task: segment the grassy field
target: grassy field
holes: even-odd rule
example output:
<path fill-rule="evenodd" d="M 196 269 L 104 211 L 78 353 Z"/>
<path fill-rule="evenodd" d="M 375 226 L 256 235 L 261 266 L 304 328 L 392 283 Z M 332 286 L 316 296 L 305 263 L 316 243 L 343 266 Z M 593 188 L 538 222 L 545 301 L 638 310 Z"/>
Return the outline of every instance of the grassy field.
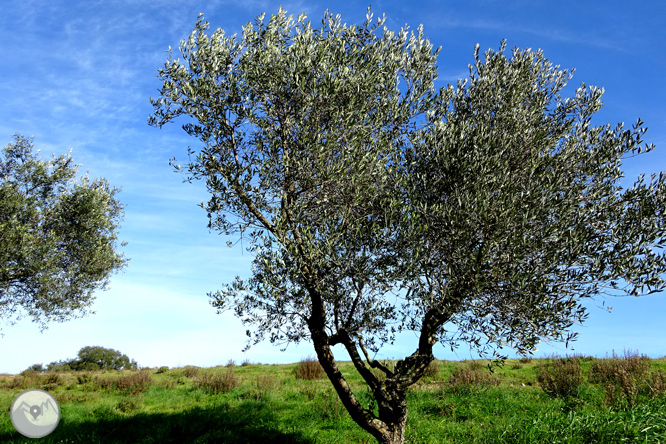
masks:
<path fill-rule="evenodd" d="M 373 443 L 372 438 L 352 421 L 325 378 L 308 380 L 296 372 L 317 369 L 304 361 L 296 364 L 282 365 L 241 364 L 207 368 L 192 367 L 89 372 L 47 373 L 24 372 L 20 375 L 0 375 L 0 404 L 4 407 L 0 422 L 0 442 L 5 443 L 293 443 L 297 444 L 334 443 Z M 410 391 L 406 443 L 666 443 L 666 358 L 656 359 L 626 355 L 613 358 L 539 359 L 509 360 L 491 376 L 485 368 L 485 361 L 436 361 L 431 368 L 431 373 Z M 37 441 L 22 437 L 11 425 L 9 409 L 14 397 L 27 388 L 42 388 L 53 394 L 61 405 L 61 420 L 53 434 Z M 341 363 L 340 368 L 367 406 L 370 401 L 367 390 L 351 363 Z"/>

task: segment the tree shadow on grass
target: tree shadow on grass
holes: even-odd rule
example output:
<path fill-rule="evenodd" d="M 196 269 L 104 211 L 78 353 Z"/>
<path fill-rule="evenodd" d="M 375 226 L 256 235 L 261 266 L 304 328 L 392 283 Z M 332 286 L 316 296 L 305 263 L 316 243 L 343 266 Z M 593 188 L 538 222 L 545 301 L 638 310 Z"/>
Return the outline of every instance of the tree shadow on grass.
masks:
<path fill-rule="evenodd" d="M 253 443 L 280 444 L 314 444 L 314 441 L 304 436 L 298 431 L 285 432 L 280 429 L 277 419 L 265 402 L 245 402 L 236 407 L 226 405 L 211 407 L 196 407 L 179 413 L 138 413 L 132 416 L 126 416 L 110 411 L 102 418 L 81 422 L 69 420 L 64 414 L 53 433 L 38 440 L 26 438 L 17 432 L 9 433 L 0 433 L 0 443 L 84 443 L 88 444 L 103 443 L 119 444 L 124 443 L 139 443 L 143 444 L 160 443 L 214 443 L 237 444 Z"/>

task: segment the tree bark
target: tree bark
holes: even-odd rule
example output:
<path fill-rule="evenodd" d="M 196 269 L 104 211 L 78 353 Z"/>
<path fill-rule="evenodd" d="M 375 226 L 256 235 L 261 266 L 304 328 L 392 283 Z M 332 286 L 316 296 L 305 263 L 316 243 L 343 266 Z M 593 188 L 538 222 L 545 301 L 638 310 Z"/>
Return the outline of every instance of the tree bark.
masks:
<path fill-rule="evenodd" d="M 323 324 L 317 324 L 311 317 L 309 325 L 311 335 L 319 361 L 342 402 L 353 420 L 361 427 L 368 432 L 381 444 L 403 444 L 407 415 L 406 387 L 399 382 L 389 380 L 373 384 L 368 380 L 377 401 L 379 417 L 371 411 L 363 407 L 356 397 L 338 368 L 332 351 L 330 338 L 324 329 Z"/>

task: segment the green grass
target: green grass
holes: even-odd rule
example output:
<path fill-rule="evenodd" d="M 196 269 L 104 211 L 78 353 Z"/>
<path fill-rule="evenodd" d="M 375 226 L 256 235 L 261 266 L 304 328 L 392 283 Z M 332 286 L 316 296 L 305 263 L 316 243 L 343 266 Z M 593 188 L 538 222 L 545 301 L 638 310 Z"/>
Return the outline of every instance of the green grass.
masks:
<path fill-rule="evenodd" d="M 372 438 L 351 420 L 326 378 L 309 380 L 295 378 L 297 364 L 281 365 L 246 364 L 210 368 L 146 369 L 139 371 L 107 371 L 47 374 L 0 375 L 0 402 L 4 409 L 0 421 L 0 443 L 34 443 L 13 430 L 8 409 L 14 397 L 27 388 L 45 388 L 57 398 L 62 410 L 60 423 L 53 433 L 38 442 L 53 443 L 294 443 L 302 444 L 347 443 L 373 443 Z M 409 413 L 406 436 L 406 443 L 666 443 L 666 395 L 649 396 L 638 389 L 634 403 L 613 405 L 602 386 L 588 382 L 590 368 L 595 359 L 578 357 L 584 378 L 572 397 L 565 399 L 546 395 L 537 382 L 538 370 L 554 360 L 509 360 L 490 377 L 485 370 L 485 361 L 440 362 L 436 374 L 423 380 L 408 393 Z M 363 382 L 350 362 L 342 362 L 340 367 L 362 402 L 368 405 L 371 401 Z M 649 361 L 651 372 L 666 371 L 666 358 Z"/>

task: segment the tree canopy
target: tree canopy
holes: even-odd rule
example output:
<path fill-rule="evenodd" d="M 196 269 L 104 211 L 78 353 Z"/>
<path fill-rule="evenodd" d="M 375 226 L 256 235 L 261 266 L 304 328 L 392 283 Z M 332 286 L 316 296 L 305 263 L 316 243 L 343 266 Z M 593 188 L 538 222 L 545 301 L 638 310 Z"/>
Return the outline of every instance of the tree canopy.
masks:
<path fill-rule="evenodd" d="M 17 134 L 13 142 L 5 147 L 0 158 L 0 316 L 12 324 L 26 313 L 44 329 L 49 321 L 63 321 L 88 314 L 95 290 L 106 288 L 110 274 L 123 268 L 128 260 L 116 252 L 117 230 L 124 208 L 114 196 L 121 190 L 109 186 L 105 179 L 76 178 L 77 166 L 73 165 L 71 156 L 55 156 L 50 160 L 40 160 L 34 152 L 32 140 Z"/>
<path fill-rule="evenodd" d="M 242 37 L 228 36 L 220 29 L 208 35 L 208 24 L 201 15 L 191 35 L 179 45 L 184 61 L 170 57 L 159 72 L 163 83 L 149 123 L 159 127 L 181 116 L 189 118 L 182 128 L 201 142 L 201 150 L 188 149 L 189 163 L 172 165 L 191 179 L 203 179 L 212 197 L 201 205 L 208 215 L 210 228 L 227 234 L 248 233 L 254 258 L 251 279 L 238 278 L 210 296 L 218 310 L 232 309 L 248 328 L 249 345 L 265 339 L 282 344 L 309 339 L 341 400 L 356 422 L 381 442 L 402 443 L 407 412 L 406 389 L 417 381 L 433 358 L 432 347 L 439 342 L 454 347 L 463 340 L 484 353 L 508 346 L 527 353 L 542 339 L 572 339 L 569 328 L 586 317 L 582 301 L 614 289 L 633 295 L 663 290 L 666 257 L 656 251 L 665 245 L 666 174 L 654 175 L 647 185 L 642 175 L 630 190 L 619 187 L 622 159 L 655 149 L 643 143 L 642 121 L 631 128 L 592 125 L 592 116 L 601 108 L 602 89 L 581 85 L 569 99 L 561 96 L 572 73 L 551 64 L 540 51 L 504 48 L 482 54 L 477 46 L 468 80 L 437 88 L 437 49 L 418 31 L 389 31 L 381 19 L 348 26 L 328 12 L 317 29 L 302 14 L 296 21 L 282 9 L 266 21 L 263 14 L 243 28 Z M 376 398 L 378 413 L 360 403 L 336 365 L 332 346 L 342 343 Z M 417 332 L 417 350 L 390 369 L 370 356 L 402 330 Z"/>

